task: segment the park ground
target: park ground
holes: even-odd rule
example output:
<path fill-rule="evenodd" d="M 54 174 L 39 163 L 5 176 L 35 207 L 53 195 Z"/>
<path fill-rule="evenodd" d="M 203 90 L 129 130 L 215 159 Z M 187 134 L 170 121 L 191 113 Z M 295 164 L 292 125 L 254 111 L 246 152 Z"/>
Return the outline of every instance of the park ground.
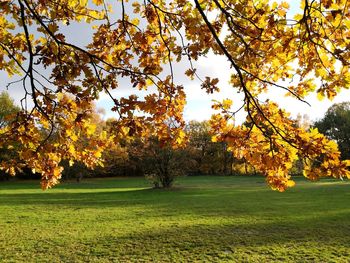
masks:
<path fill-rule="evenodd" d="M 297 178 L 297 186 L 282 193 L 270 190 L 262 177 L 243 177 L 233 176 L 227 177 L 208 176 L 179 178 L 172 190 L 151 189 L 150 184 L 142 178 L 85 179 L 81 183 L 65 182 L 54 188 L 46 191 L 40 190 L 39 183 L 32 181 L 0 182 L 0 262 L 350 262 L 350 182 L 328 179 L 311 183 L 302 178 Z"/>

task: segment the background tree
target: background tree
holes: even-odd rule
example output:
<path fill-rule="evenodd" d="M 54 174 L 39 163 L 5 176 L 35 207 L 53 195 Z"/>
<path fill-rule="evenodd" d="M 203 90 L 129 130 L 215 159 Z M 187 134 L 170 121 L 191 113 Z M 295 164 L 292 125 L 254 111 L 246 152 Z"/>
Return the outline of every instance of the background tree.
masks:
<path fill-rule="evenodd" d="M 21 108 L 14 104 L 14 101 L 6 91 L 2 91 L 0 94 L 0 128 L 2 128 L 6 125 L 7 125 L 16 118 L 15 114 L 19 112 Z"/>
<path fill-rule="evenodd" d="M 211 120 L 211 127 L 214 140 L 222 143 L 238 159 L 244 159 L 263 175 L 272 188 L 281 191 L 294 184 L 289 173 L 293 163 L 300 157 L 308 161 L 303 174 L 313 180 L 321 176 L 350 177 L 350 172 L 346 169 L 350 162 L 339 160 L 340 154 L 335 144 L 314 130 L 309 132 L 295 126 L 295 121 L 291 121 L 288 113 L 271 101 L 261 101 L 259 95 L 265 91 L 284 90 L 289 95 L 302 102 L 311 92 L 317 92 L 319 97 L 333 98 L 340 89 L 349 87 L 350 79 L 349 61 L 350 13 L 347 0 L 300 0 L 301 12 L 291 17 L 286 17 L 289 6 L 287 2 L 273 3 L 266 1 L 191 1 L 177 0 L 169 2 L 163 0 L 131 1 L 122 0 L 113 6 L 102 0 L 30 1 L 26 0 L 4 1 L 0 2 L 0 70 L 19 77 L 8 86 L 22 83 L 26 98 L 30 98 L 34 104 L 33 110 L 24 107 L 13 126 L 0 130 L 0 147 L 7 148 L 17 141 L 22 143 L 23 150 L 19 155 L 21 162 L 4 164 L 2 168 L 14 174 L 19 167 L 27 166 L 42 174 L 42 187 L 46 189 L 58 183 L 63 167 L 59 165 L 63 159 L 80 161 L 91 168 L 102 162 L 102 151 L 109 147 L 110 142 L 121 140 L 128 136 L 144 137 L 156 136 L 161 145 L 171 144 L 174 148 L 183 146 L 185 141 L 183 113 L 186 97 L 181 81 L 176 77 L 175 70 L 176 62 L 187 62 L 188 67 L 184 73 L 190 78 L 197 78 L 201 83 L 201 88 L 209 94 L 216 92 L 220 89 L 219 79 L 202 76 L 195 66 L 195 61 L 209 54 L 224 57 L 229 63 L 230 86 L 243 94 L 243 101 L 233 98 L 214 103 L 213 107 L 220 111 Z M 95 132 L 88 113 L 92 103 L 103 92 L 110 96 L 118 120 L 111 135 Z M 68 26 L 77 23 L 92 29 L 91 41 L 84 47 L 71 41 L 65 33 Z M 112 91 L 118 89 L 120 82 L 136 90 L 128 97 L 114 96 Z M 56 129 L 59 143 L 54 144 L 40 136 L 39 127 L 46 130 L 49 135 Z M 245 110 L 249 125 L 236 125 L 234 121 L 235 112 Z M 75 137 L 86 136 L 90 140 L 85 148 L 79 148 Z M 147 90 L 147 95 L 140 97 L 136 94 L 138 89 Z"/>
<path fill-rule="evenodd" d="M 132 144 L 126 140 L 118 141 L 111 144 L 109 148 L 104 151 L 102 156 L 104 160 L 104 165 L 98 169 L 97 173 L 101 176 L 125 176 L 129 175 L 130 176 L 135 175 L 132 168 L 130 156 L 129 152 L 132 147 Z M 113 123 L 117 121 L 111 117 L 105 122 L 104 126 L 104 130 L 109 134 L 111 133 L 111 129 L 114 130 L 114 125 Z M 141 175 L 143 174 L 138 174 Z"/>
<path fill-rule="evenodd" d="M 192 166 L 190 170 L 195 174 L 215 174 L 220 166 L 217 159 L 217 150 L 215 146 L 211 141 L 210 129 L 210 125 L 208 121 L 199 122 L 195 121 L 190 121 L 186 128 L 189 138 L 189 143 L 186 148 L 187 151 L 192 160 Z"/>
<path fill-rule="evenodd" d="M 188 156 L 193 160 L 191 169 L 192 173 L 197 174 L 233 174 L 233 163 L 234 157 L 227 150 L 227 144 L 224 142 L 212 142 L 210 133 L 211 127 L 209 121 L 204 121 L 200 122 L 196 121 L 190 121 L 186 127 L 186 131 L 189 137 L 189 142 L 185 149 L 188 153 Z"/>
<path fill-rule="evenodd" d="M 10 123 L 16 119 L 16 114 L 20 111 L 19 107 L 15 105 L 13 99 L 9 96 L 8 92 L 2 91 L 0 94 L 0 129 L 3 128 Z M 18 154 L 16 150 L 19 146 L 15 145 L 13 147 L 5 148 L 0 148 L 0 165 L 1 167 L 1 163 L 8 161 L 9 162 L 13 161 L 18 160 Z M 6 180 L 9 179 L 9 174 L 4 172 L 0 170 L 0 180 L 2 179 Z"/>
<path fill-rule="evenodd" d="M 313 127 L 319 128 L 317 129 L 331 139 L 337 142 L 340 150 L 342 159 L 350 159 L 350 102 L 344 102 L 342 103 L 338 103 L 331 106 L 327 111 L 325 115 L 322 119 L 315 122 Z"/>
<path fill-rule="evenodd" d="M 170 188 L 173 184 L 176 178 L 177 177 L 185 174 L 187 165 L 186 166 L 187 159 L 184 151 L 180 149 L 174 149 L 168 145 L 161 145 L 159 141 L 155 138 L 150 138 L 144 143 L 143 154 L 143 161 L 144 171 L 146 176 L 153 184 L 155 188 Z"/>
<path fill-rule="evenodd" d="M 306 114 L 302 115 L 299 113 L 296 118 L 295 121 L 295 123 L 296 127 L 308 130 L 312 127 L 312 124 L 308 115 Z M 303 174 L 304 166 L 304 161 L 301 155 L 294 163 L 290 171 L 291 174 L 296 175 L 301 175 Z"/>

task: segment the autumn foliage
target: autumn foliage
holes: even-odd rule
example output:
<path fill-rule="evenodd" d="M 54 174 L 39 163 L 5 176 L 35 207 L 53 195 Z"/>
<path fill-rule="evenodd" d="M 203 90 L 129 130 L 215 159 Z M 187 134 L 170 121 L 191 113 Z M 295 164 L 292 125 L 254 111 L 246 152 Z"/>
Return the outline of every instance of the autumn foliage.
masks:
<path fill-rule="evenodd" d="M 288 172 L 297 158 L 304 161 L 304 176 L 317 180 L 320 176 L 349 177 L 348 161 L 341 161 L 337 145 L 315 130 L 307 131 L 297 127 L 288 114 L 272 101 L 259 101 L 259 95 L 267 91 L 282 90 L 297 100 L 303 101 L 311 92 L 316 92 L 320 98 L 326 97 L 331 99 L 343 88 L 350 88 L 349 60 L 350 56 L 350 9 L 348 0 L 301 0 L 299 14 L 287 16 L 289 6 L 287 2 L 275 3 L 268 1 L 224 1 L 220 0 L 200 1 L 175 0 L 170 2 L 161 0 L 133 1 L 121 0 L 112 5 L 103 0 L 69 0 L 57 1 L 1 0 L 0 5 L 0 69 L 15 77 L 16 81 L 9 83 L 9 87 L 21 83 L 25 92 L 25 100 L 32 100 L 34 107 L 26 107 L 25 103 L 13 122 L 0 130 L 0 148 L 11 148 L 15 142 L 20 142 L 20 162 L 2 161 L 1 168 L 13 174 L 24 166 L 29 167 L 42 175 L 42 187 L 46 189 L 58 183 L 62 171 L 61 160 L 66 159 L 71 162 L 80 161 L 91 167 L 102 163 L 102 152 L 112 144 L 117 144 L 122 140 L 143 137 L 156 136 L 161 144 L 171 144 L 174 148 L 182 147 L 187 141 L 182 114 L 186 100 L 184 89 L 173 71 L 180 61 L 189 66 L 183 71 L 190 79 L 197 78 L 202 82 L 201 88 L 209 94 L 220 91 L 220 80 L 202 76 L 192 63 L 209 53 L 224 57 L 231 63 L 226 73 L 231 75 L 230 86 L 244 94 L 243 102 L 232 98 L 213 104 L 218 111 L 211 119 L 213 140 L 226 142 L 229 146 L 228 150 L 237 158 L 244 158 L 267 178 L 268 185 L 280 191 L 294 185 Z M 91 108 L 94 102 L 102 93 L 109 95 L 114 105 L 112 109 L 116 114 L 116 120 L 108 133 L 94 124 Z M 85 48 L 68 41 L 63 29 L 73 23 L 78 23 L 80 27 L 88 27 L 94 36 Z M 111 92 L 120 88 L 120 82 L 127 79 L 136 94 L 126 97 L 114 97 Z M 244 125 L 235 125 L 234 118 L 238 110 L 246 111 L 247 115 Z M 137 90 L 148 90 L 146 97 L 137 97 Z"/>

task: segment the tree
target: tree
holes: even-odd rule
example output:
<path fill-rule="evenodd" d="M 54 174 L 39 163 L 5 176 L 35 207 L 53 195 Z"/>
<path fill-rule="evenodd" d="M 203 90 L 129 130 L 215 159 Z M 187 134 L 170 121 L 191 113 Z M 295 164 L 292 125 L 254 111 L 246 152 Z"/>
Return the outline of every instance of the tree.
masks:
<path fill-rule="evenodd" d="M 264 176 L 272 188 L 282 191 L 294 184 L 289 175 L 289 169 L 298 157 L 305 159 L 304 175 L 312 180 L 322 176 L 349 177 L 348 162 L 339 160 L 340 154 L 336 144 L 314 130 L 309 132 L 297 127 L 286 112 L 269 100 L 261 102 L 258 95 L 268 90 L 285 90 L 287 94 L 302 102 L 309 93 L 316 92 L 321 97 L 333 98 L 341 88 L 347 88 L 350 84 L 349 58 L 350 12 L 347 0 L 301 0 L 301 13 L 287 18 L 288 2 L 272 3 L 268 1 L 227 1 L 217 0 L 194 2 L 179 0 L 169 2 L 162 0 L 132 1 L 122 0 L 112 7 L 103 0 L 74 0 L 52 1 L 6 0 L 0 2 L 0 69 L 11 75 L 23 74 L 21 78 L 8 84 L 22 83 L 27 98 L 32 98 L 34 109 L 24 109 L 12 126 L 1 130 L 0 147 L 7 147 L 14 141 L 22 141 L 24 149 L 20 155 L 23 164 L 3 164 L 3 169 L 12 170 L 24 164 L 42 173 L 42 185 L 44 189 L 57 183 L 62 172 L 61 159 L 80 160 L 91 167 L 101 162 L 101 152 L 108 146 L 111 136 L 115 142 L 127 136 L 157 136 L 160 143 L 179 147 L 186 142 L 182 112 L 185 104 L 185 92 L 174 71 L 178 61 L 187 62 L 188 68 L 185 73 L 190 78 L 199 78 L 202 88 L 209 94 L 219 91 L 219 79 L 201 76 L 193 63 L 199 58 L 211 54 L 225 58 L 231 63 L 226 73 L 231 75 L 230 85 L 245 95 L 242 102 L 227 99 L 212 106 L 221 111 L 211 118 L 211 127 L 214 140 L 224 142 L 228 145 L 227 149 L 237 158 L 246 160 Z M 103 92 L 109 95 L 114 104 L 113 109 L 118 116 L 113 135 L 95 134 L 90 124 L 89 105 Z M 77 23 L 82 27 L 91 26 L 93 34 L 91 42 L 84 48 L 68 40 L 64 28 Z M 130 81 L 130 87 L 149 91 L 147 96 L 140 98 L 136 95 L 125 97 L 113 96 L 112 91 L 117 90 L 120 82 Z M 39 126 L 45 127 L 50 135 L 55 128 L 59 122 L 59 143 L 53 144 L 37 135 Z M 79 134 L 86 134 L 92 143 L 85 149 L 71 149 Z M 239 110 L 247 111 L 247 125 L 234 125 L 234 115 Z M 66 93 L 74 98 L 67 100 Z"/>
<path fill-rule="evenodd" d="M 233 170 L 232 169 L 233 155 L 226 151 L 227 145 L 225 142 L 212 142 L 210 132 L 210 123 L 207 121 L 198 122 L 196 121 L 190 121 L 187 126 L 186 129 L 189 139 L 189 143 L 185 149 L 188 153 L 188 156 L 194 161 L 192 169 L 195 174 L 232 174 Z"/>
<path fill-rule="evenodd" d="M 7 125 L 9 124 L 9 122 L 15 118 L 15 114 L 20 111 L 20 108 L 19 107 L 15 105 L 13 100 L 8 93 L 4 91 L 0 93 L 0 128 L 2 128 Z"/>
<path fill-rule="evenodd" d="M 7 125 L 14 119 L 15 119 L 15 114 L 20 111 L 19 107 L 15 105 L 13 99 L 11 99 L 11 98 L 7 92 L 4 91 L 0 93 L 0 129 L 4 128 Z M 18 155 L 14 147 L 9 147 L 11 148 L 0 148 L 0 161 L 1 163 L 7 161 L 7 162 L 11 162 L 12 160 L 16 160 L 18 159 Z M 0 180 L 4 178 L 4 179 L 8 179 L 8 174 L 5 173 L 1 171 L 0 174 Z M 18 146 L 15 147 L 18 148 Z"/>
<path fill-rule="evenodd" d="M 314 125 L 321 132 L 331 139 L 337 142 L 340 150 L 342 159 L 350 159 L 350 102 L 344 102 L 342 103 L 334 104 L 328 109 L 325 115 L 322 119 L 315 122 Z"/>
<path fill-rule="evenodd" d="M 170 188 L 173 184 L 176 178 L 177 177 L 185 174 L 187 165 L 186 166 L 187 159 L 184 153 L 181 149 L 174 149 L 168 145 L 160 145 L 159 141 L 156 138 L 152 137 L 147 139 L 143 148 L 143 166 L 146 177 L 152 182 L 155 188 Z"/>
<path fill-rule="evenodd" d="M 189 143 L 187 147 L 189 154 L 194 161 L 193 169 L 195 173 L 199 174 L 214 173 L 213 164 L 215 163 L 212 157 L 213 155 L 211 149 L 213 148 L 212 145 L 210 133 L 210 124 L 206 121 L 200 122 L 192 121 L 187 124 L 186 131 L 189 137 Z"/>

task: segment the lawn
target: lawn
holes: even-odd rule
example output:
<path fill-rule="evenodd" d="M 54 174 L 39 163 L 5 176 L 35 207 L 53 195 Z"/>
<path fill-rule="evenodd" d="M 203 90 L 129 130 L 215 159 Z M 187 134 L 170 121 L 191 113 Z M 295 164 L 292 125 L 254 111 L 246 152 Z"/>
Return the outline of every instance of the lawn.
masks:
<path fill-rule="evenodd" d="M 21 182 L 0 182 L 0 262 L 272 262 L 350 262 L 350 181 L 323 180 L 315 183 L 308 182 L 302 178 L 297 179 L 297 186 L 284 193 L 280 193 L 270 190 L 264 183 L 264 179 L 259 177 L 187 177 L 179 179 L 173 190 L 155 190 L 142 178 L 85 179 L 80 183 L 66 182 L 53 189 L 44 192 L 40 190 L 38 182 L 29 181 Z"/>

